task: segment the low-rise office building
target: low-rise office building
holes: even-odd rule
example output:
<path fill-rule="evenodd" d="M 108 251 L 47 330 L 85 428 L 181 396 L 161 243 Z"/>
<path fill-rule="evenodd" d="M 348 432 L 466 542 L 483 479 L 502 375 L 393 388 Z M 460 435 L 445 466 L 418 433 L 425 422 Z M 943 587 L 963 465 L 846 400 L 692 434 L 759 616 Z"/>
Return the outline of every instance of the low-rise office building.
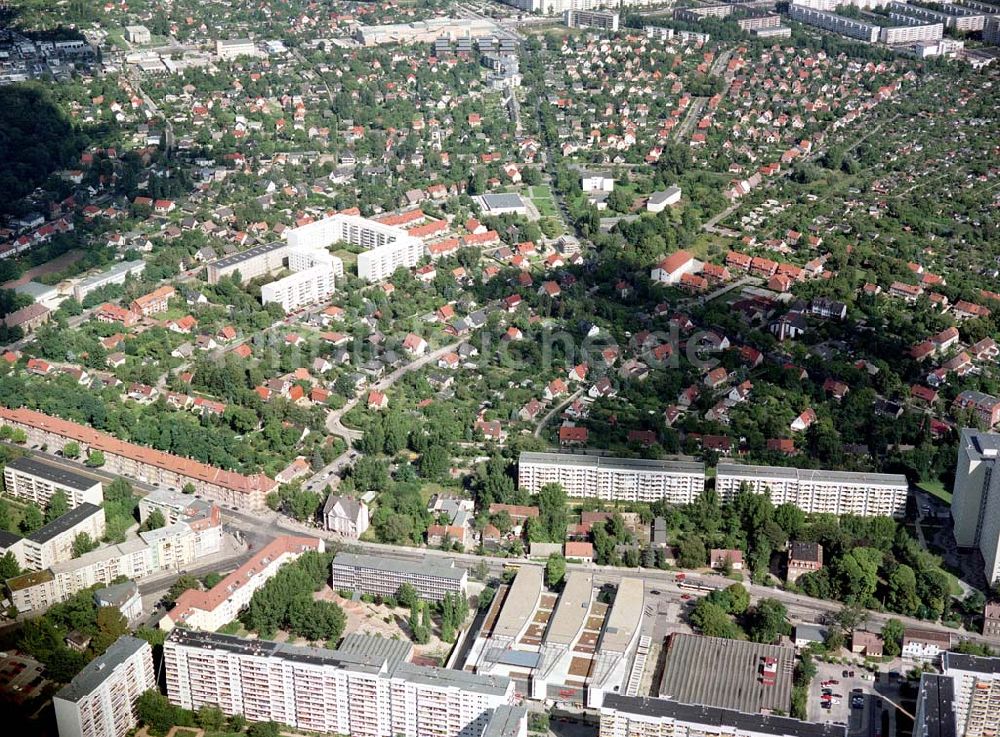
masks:
<path fill-rule="evenodd" d="M 904 475 L 864 473 L 718 463 L 716 479 L 716 490 L 722 502 L 732 500 L 744 486 L 755 493 L 769 493 L 773 504 L 791 503 L 808 513 L 830 513 L 838 515 L 881 516 L 903 517 L 909 486 Z"/>
<path fill-rule="evenodd" d="M 91 292 L 99 288 L 115 284 L 123 284 L 129 275 L 138 275 L 144 272 L 146 264 L 141 260 L 119 262 L 104 272 L 83 279 L 73 286 L 73 297 L 81 302 Z"/>
<path fill-rule="evenodd" d="M 339 553 L 332 563 L 332 587 L 336 590 L 347 590 L 384 597 L 395 596 L 400 586 L 405 583 L 410 584 L 424 600 L 439 601 L 448 593 L 458 593 L 465 597 L 468 575 L 467 569 L 455 566 L 453 562 L 441 562 L 430 558 L 418 563 L 350 553 Z"/>
<path fill-rule="evenodd" d="M 135 704 L 143 692 L 156 688 L 151 645 L 146 641 L 126 635 L 111 645 L 106 652 L 86 665 L 83 670 L 53 697 L 59 737 L 122 737 L 133 730 L 138 722 Z"/>
<path fill-rule="evenodd" d="M 4 469 L 4 487 L 7 494 L 43 509 L 48 507 L 54 494 L 58 491 L 65 493 L 70 509 L 85 503 L 99 505 L 103 503 L 103 488 L 100 480 L 46 461 L 39 457 L 25 456 L 8 461 Z"/>
<path fill-rule="evenodd" d="M 519 457 L 518 470 L 518 483 L 520 488 L 536 494 L 545 484 L 556 483 L 561 484 L 570 498 L 596 498 L 611 501 L 653 502 L 663 499 L 675 504 L 688 504 L 697 499 L 705 488 L 705 466 L 702 462 L 635 459 L 573 454 L 522 452 Z"/>
<path fill-rule="evenodd" d="M 159 628 L 168 631 L 179 625 L 192 629 L 214 631 L 236 619 L 237 615 L 248 605 L 254 593 L 276 574 L 281 567 L 309 551 L 324 552 L 325 546 L 321 539 L 285 536 L 272 541 L 242 565 L 209 590 L 187 590 L 178 597 L 174 606 L 159 622 Z"/>
<path fill-rule="evenodd" d="M 522 708 L 518 717 L 505 710 L 499 713 L 500 722 L 490 725 L 496 711 L 514 703 L 514 684 L 509 679 L 478 675 L 457 670 L 413 665 L 407 662 L 412 648 L 410 642 L 350 634 L 337 650 L 292 646 L 259 640 L 251 640 L 178 628 L 169 635 L 164 645 L 167 694 L 172 704 L 194 711 L 205 705 L 217 706 L 227 715 L 241 713 L 250 721 L 273 721 L 304 731 L 360 737 L 481 737 L 489 728 L 505 735 L 522 731 L 516 722 L 527 715 Z"/>

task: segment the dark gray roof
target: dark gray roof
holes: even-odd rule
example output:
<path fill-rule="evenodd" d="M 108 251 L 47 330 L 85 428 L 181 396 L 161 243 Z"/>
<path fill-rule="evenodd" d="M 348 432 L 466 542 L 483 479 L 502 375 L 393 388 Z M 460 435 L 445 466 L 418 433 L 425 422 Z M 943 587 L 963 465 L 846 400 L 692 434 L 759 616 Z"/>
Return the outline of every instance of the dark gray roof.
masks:
<path fill-rule="evenodd" d="M 728 727 L 750 732 L 769 734 L 779 737 L 846 737 L 847 731 L 846 725 L 809 723 L 786 717 L 751 714 L 720 708 L 689 704 L 663 699 L 625 696 L 614 693 L 604 695 L 603 708 L 654 718 L 664 718 L 717 727 Z"/>
<path fill-rule="evenodd" d="M 487 725 L 484 730 L 481 737 L 516 737 L 520 732 L 521 722 L 526 719 L 527 711 L 524 706 L 501 705 L 494 710 Z"/>
<path fill-rule="evenodd" d="M 454 566 L 453 562 L 444 563 L 428 557 L 419 562 L 414 562 L 384 558 L 374 556 L 341 552 L 337 555 L 333 562 L 333 566 L 339 566 L 363 568 L 416 575 L 424 574 L 434 577 L 459 580 L 468 574 L 466 569 Z"/>
<path fill-rule="evenodd" d="M 943 668 L 946 673 L 951 669 L 987 674 L 1000 674 L 1000 657 L 989 657 L 972 655 L 956 652 L 948 651 L 943 654 Z"/>
<path fill-rule="evenodd" d="M 13 460 L 7 463 L 7 468 L 42 478 L 55 484 L 80 491 L 88 490 L 100 482 L 98 479 L 84 475 L 36 457 L 25 456 Z"/>
<path fill-rule="evenodd" d="M 22 539 L 20 535 L 0 529 L 0 550 L 5 550 L 14 545 Z"/>
<path fill-rule="evenodd" d="M 921 678 L 917 702 L 917 714 L 920 721 L 914 727 L 914 737 L 956 737 L 957 732 L 955 719 L 953 681 L 950 677 L 937 674 L 924 673 Z"/>
<path fill-rule="evenodd" d="M 100 606 L 113 606 L 120 607 L 139 591 L 137 585 L 134 581 L 124 581 L 124 582 L 95 590 L 94 594 L 95 602 Z"/>
<path fill-rule="evenodd" d="M 525 206 L 523 199 L 517 193 L 500 193 L 496 194 L 486 194 L 482 195 L 482 202 L 490 209 L 495 209 L 516 208 Z"/>
<path fill-rule="evenodd" d="M 214 261 L 211 265 L 219 269 L 226 268 L 241 263 L 250 259 L 269 252 L 282 249 L 287 248 L 288 244 L 282 240 L 255 246 L 245 251 Z"/>
<path fill-rule="evenodd" d="M 101 511 L 101 508 L 93 504 L 85 502 L 70 510 L 68 512 L 27 536 L 27 539 L 35 543 L 42 544 L 71 529 L 93 515 Z"/>
<path fill-rule="evenodd" d="M 130 636 L 122 636 L 108 648 L 106 652 L 92 661 L 67 685 L 56 694 L 56 698 L 71 702 L 77 702 L 89 695 L 113 674 L 115 668 L 121 665 L 143 648 L 149 650 L 149 657 L 152 657 L 150 646 L 146 641 Z"/>

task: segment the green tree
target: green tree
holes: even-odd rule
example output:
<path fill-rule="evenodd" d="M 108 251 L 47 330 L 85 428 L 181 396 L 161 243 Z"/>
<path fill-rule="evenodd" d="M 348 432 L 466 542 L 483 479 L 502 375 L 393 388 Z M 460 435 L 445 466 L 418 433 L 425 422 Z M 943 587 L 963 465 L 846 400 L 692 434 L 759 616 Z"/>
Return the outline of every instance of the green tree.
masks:
<path fill-rule="evenodd" d="M 778 599 L 766 598 L 760 600 L 754 608 L 748 612 L 746 630 L 748 637 L 755 642 L 766 643 L 772 643 L 782 634 L 787 634 L 790 629 L 787 614 L 787 609 Z"/>
<path fill-rule="evenodd" d="M 889 576 L 887 584 L 887 593 L 886 606 L 892 611 L 911 616 L 916 614 L 920 606 L 921 602 L 917 592 L 917 582 L 915 572 L 910 566 L 901 564 L 894 567 Z"/>
<path fill-rule="evenodd" d="M 148 531 L 158 529 L 166 526 L 166 520 L 163 512 L 159 509 L 153 509 L 142 526 L 143 531 Z"/>
<path fill-rule="evenodd" d="M 539 491 L 538 496 L 539 517 L 550 542 L 561 542 L 565 539 L 568 520 L 568 513 L 566 505 L 567 499 L 566 493 L 561 485 L 553 483 L 544 485 Z"/>
<path fill-rule="evenodd" d="M 718 637 L 729 639 L 742 639 L 743 633 L 723 608 L 702 597 L 694 606 L 689 618 L 690 624 L 705 636 Z"/>
<path fill-rule="evenodd" d="M 155 734 L 165 735 L 175 723 L 175 710 L 166 697 L 157 690 L 151 689 L 141 694 L 136 702 L 136 709 L 139 720 L 143 723 Z"/>
<path fill-rule="evenodd" d="M 247 737 L 280 737 L 282 728 L 281 724 L 271 721 L 266 722 L 259 722 L 251 723 L 247 729 L 246 733 Z"/>
<path fill-rule="evenodd" d="M 172 603 L 185 591 L 192 589 L 200 589 L 200 583 L 195 576 L 189 574 L 185 574 L 178 577 L 168 589 L 164 598 L 168 603 Z"/>
<path fill-rule="evenodd" d="M 98 548 L 100 543 L 95 540 L 86 532 L 80 532 L 74 538 L 72 542 L 72 557 L 77 558 Z"/>
<path fill-rule="evenodd" d="M 411 584 L 404 582 L 397 590 L 395 597 L 399 604 L 411 610 L 411 612 L 416 608 L 420 600 L 419 596 L 416 590 Z"/>
<path fill-rule="evenodd" d="M 889 619 L 883 627 L 881 634 L 883 641 L 883 654 L 888 657 L 896 657 L 901 653 L 904 630 L 904 625 L 899 619 Z"/>
<path fill-rule="evenodd" d="M 85 462 L 86 465 L 95 468 L 102 467 L 105 463 L 105 457 L 102 451 L 98 450 L 91 450 Z"/>
<path fill-rule="evenodd" d="M 225 724 L 226 718 L 224 713 L 217 706 L 205 704 L 198 711 L 196 715 L 198 726 L 207 731 L 217 732 L 222 730 Z"/>
<path fill-rule="evenodd" d="M 556 590 L 562 585 L 566 574 L 566 561 L 562 554 L 556 553 L 551 553 L 546 563 L 545 576 L 546 585 L 551 589 Z"/>
<path fill-rule="evenodd" d="M 62 450 L 63 456 L 70 459 L 78 459 L 82 451 L 79 445 L 76 441 L 69 441 L 64 446 Z"/>
<path fill-rule="evenodd" d="M 27 535 L 42 527 L 44 523 L 44 519 L 41 511 L 36 506 L 28 506 L 25 510 L 20 523 L 19 528 L 22 534 Z"/>
<path fill-rule="evenodd" d="M 678 562 L 682 568 L 699 568 L 705 566 L 707 558 L 707 550 L 704 542 L 701 537 L 694 535 L 687 535 L 680 543 L 678 547 Z"/>
<path fill-rule="evenodd" d="M 12 551 L 8 551 L 2 556 L 0 556 L 0 581 L 4 581 L 10 578 L 20 575 L 21 570 L 17 560 Z"/>
<path fill-rule="evenodd" d="M 69 500 L 67 494 L 61 489 L 55 492 L 51 497 L 45 515 L 45 522 L 49 523 L 69 512 Z"/>

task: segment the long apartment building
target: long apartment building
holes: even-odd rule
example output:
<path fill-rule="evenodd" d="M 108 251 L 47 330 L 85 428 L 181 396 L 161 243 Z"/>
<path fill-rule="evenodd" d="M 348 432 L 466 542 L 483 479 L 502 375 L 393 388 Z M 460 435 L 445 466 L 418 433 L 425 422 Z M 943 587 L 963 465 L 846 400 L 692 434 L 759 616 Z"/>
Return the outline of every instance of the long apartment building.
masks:
<path fill-rule="evenodd" d="M 398 267 L 411 268 L 419 263 L 424 254 L 424 244 L 421 239 L 410 235 L 402 228 L 377 222 L 353 215 L 337 214 L 287 232 L 288 243 L 293 247 L 322 248 L 341 241 L 365 248 L 358 256 L 357 267 L 359 277 L 370 282 L 378 282 L 389 278 Z"/>
<path fill-rule="evenodd" d="M 879 39 L 881 29 L 879 25 L 844 16 L 795 3 L 788 7 L 789 17 L 799 22 L 870 43 L 876 43 Z"/>
<path fill-rule="evenodd" d="M 171 703 L 194 711 L 204 705 L 216 705 L 227 715 L 243 713 L 249 721 L 273 721 L 310 732 L 368 737 L 482 737 L 497 711 L 515 701 L 514 684 L 510 679 L 477 675 L 458 670 L 413 665 L 407 662 L 412 648 L 409 642 L 350 634 L 337 650 L 300 647 L 176 628 L 169 634 L 163 648 L 167 691 Z M 505 724 L 511 719 L 508 710 L 498 713 Z"/>
<path fill-rule="evenodd" d="M 261 287 L 262 304 L 279 303 L 287 314 L 302 307 L 327 300 L 335 291 L 336 277 L 343 277 L 343 260 L 331 254 L 324 248 L 291 247 L 288 252 L 288 267 L 293 273 Z"/>
<path fill-rule="evenodd" d="M 215 261 L 209 264 L 207 268 L 207 279 L 210 284 L 217 284 L 222 277 L 231 277 L 238 273 L 240 277 L 240 282 L 245 283 L 259 277 L 264 276 L 281 269 L 288 254 L 289 244 L 283 241 L 277 241 L 266 244 L 255 246 L 247 250 Z"/>
<path fill-rule="evenodd" d="M 180 521 L 162 528 L 140 533 L 138 537 L 119 544 L 103 546 L 79 557 L 55 563 L 44 569 L 23 574 L 6 581 L 6 590 L 14 606 L 21 612 L 40 610 L 67 599 L 79 591 L 98 584 L 109 586 L 121 577 L 136 580 L 166 571 L 180 571 L 196 561 L 221 550 L 222 528 L 217 510 L 213 518 L 190 523 Z"/>
<path fill-rule="evenodd" d="M 123 636 L 110 646 L 105 653 L 92 661 L 53 697 L 59 737 L 123 737 L 137 726 L 136 702 L 142 693 L 156 687 L 151 646 L 146 641 L 130 636 Z"/>
<path fill-rule="evenodd" d="M 619 31 L 620 18 L 619 13 L 612 11 L 604 11 L 564 10 L 563 15 L 563 22 L 567 27 L 580 28 L 592 28 L 614 32 Z"/>
<path fill-rule="evenodd" d="M 103 487 L 98 479 L 68 470 L 62 466 L 48 462 L 38 457 L 25 456 L 9 461 L 3 471 L 5 492 L 18 499 L 46 509 L 56 491 L 62 491 L 66 496 L 70 509 L 85 503 L 100 505 L 103 501 Z"/>
<path fill-rule="evenodd" d="M 132 478 L 149 484 L 180 488 L 190 482 L 203 497 L 221 504 L 238 507 L 246 511 L 259 511 L 264 509 L 266 495 L 277 487 L 277 482 L 263 474 L 247 475 L 225 470 L 193 460 L 121 440 L 92 428 L 25 408 L 12 409 L 0 406 L 0 424 L 22 429 L 27 433 L 29 444 L 46 445 L 50 452 L 62 450 L 69 441 L 78 443 L 83 454 L 95 449 L 102 451 L 106 460 L 102 470 Z"/>
<path fill-rule="evenodd" d="M 144 272 L 146 264 L 144 260 L 119 262 L 103 272 L 83 279 L 73 286 L 73 297 L 82 302 L 88 294 L 100 288 L 111 285 L 124 283 L 127 277 L 131 275 L 138 276 Z"/>
<path fill-rule="evenodd" d="M 455 566 L 453 561 L 443 562 L 429 557 L 419 563 L 351 553 L 338 553 L 332 564 L 332 587 L 336 590 L 347 590 L 384 597 L 394 596 L 402 584 L 409 583 L 422 599 L 439 602 L 448 593 L 466 594 L 468 571 L 464 568 Z"/>
<path fill-rule="evenodd" d="M 596 498 L 608 501 L 652 502 L 664 499 L 673 504 L 687 504 L 697 499 L 705 488 L 705 466 L 702 462 L 636 459 L 574 454 L 521 452 L 518 465 L 518 483 L 520 488 L 536 493 L 546 484 L 555 483 L 561 484 L 570 498 Z"/>
<path fill-rule="evenodd" d="M 922 676 L 917 702 L 915 723 L 913 734 L 920 737 L 993 737 L 1000 732 L 1000 658 L 975 656 L 946 651 L 942 656 L 942 674 L 927 673 Z"/>
<path fill-rule="evenodd" d="M 890 10 L 932 23 L 941 23 L 947 28 L 964 32 L 971 32 L 983 30 L 987 14 L 963 6 L 951 3 L 942 4 L 938 10 L 902 2 L 890 2 L 888 6 Z"/>
<path fill-rule="evenodd" d="M 928 41 L 939 40 L 943 37 L 944 29 L 944 24 L 940 22 L 930 22 L 907 13 L 890 11 L 889 16 L 894 25 L 882 27 L 879 37 L 881 42 L 890 45 L 912 43 L 920 41 Z"/>
<path fill-rule="evenodd" d="M 745 713 L 728 709 L 688 704 L 660 698 L 632 697 L 619 694 L 608 694 L 604 698 L 600 716 L 600 737 L 847 737 L 847 726 L 830 723 L 810 723 L 787 717 Z"/>
<path fill-rule="evenodd" d="M 956 543 L 960 548 L 978 549 L 984 561 L 984 572 L 987 582 L 992 584 L 1000 580 L 1000 434 L 983 432 L 970 428 L 961 430 L 958 447 L 956 469 L 951 508 Z"/>
<path fill-rule="evenodd" d="M 904 475 L 849 472 L 719 463 L 716 476 L 716 489 L 721 501 L 730 501 L 745 487 L 755 493 L 769 493 L 773 504 L 791 503 L 808 513 L 830 513 L 839 515 L 880 516 L 900 517 L 904 516 L 909 484 Z"/>
<path fill-rule="evenodd" d="M 168 631 L 179 625 L 192 629 L 214 631 L 237 618 L 238 613 L 248 606 L 254 593 L 276 574 L 282 566 L 309 551 L 323 552 L 325 548 L 322 539 L 287 536 L 282 536 L 272 541 L 259 551 L 245 563 L 228 575 L 209 591 L 187 590 L 178 597 L 173 608 L 159 622 L 159 628 Z"/>

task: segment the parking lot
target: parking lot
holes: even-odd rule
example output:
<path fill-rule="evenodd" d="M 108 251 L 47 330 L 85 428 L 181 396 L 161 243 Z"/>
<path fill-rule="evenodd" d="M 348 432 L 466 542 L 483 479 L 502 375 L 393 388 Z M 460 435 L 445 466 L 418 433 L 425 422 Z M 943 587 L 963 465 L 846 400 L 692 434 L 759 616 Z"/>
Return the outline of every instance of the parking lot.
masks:
<path fill-rule="evenodd" d="M 862 675 L 870 678 L 871 674 L 854 666 L 846 666 L 817 662 L 817 675 L 810 686 L 807 708 L 809 721 L 825 723 L 839 723 L 849 725 L 849 734 L 858 737 L 876 737 L 876 730 L 880 722 L 879 715 L 881 699 L 874 691 L 873 681 L 864 679 Z M 831 704 L 830 708 L 822 708 L 824 689 L 828 690 L 830 698 L 826 699 Z M 860 689 L 861 698 L 852 709 L 852 696 L 856 696 L 855 689 Z M 848 673 L 854 672 L 854 677 L 844 676 L 845 669 Z"/>

